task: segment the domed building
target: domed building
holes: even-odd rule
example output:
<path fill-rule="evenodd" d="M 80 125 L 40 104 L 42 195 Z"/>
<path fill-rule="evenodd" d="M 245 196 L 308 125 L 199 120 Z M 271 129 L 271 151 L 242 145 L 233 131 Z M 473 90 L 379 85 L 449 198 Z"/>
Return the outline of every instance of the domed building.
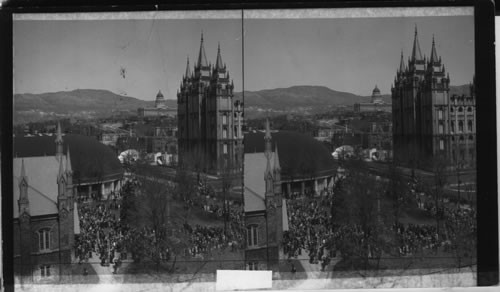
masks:
<path fill-rule="evenodd" d="M 155 104 L 155 108 L 139 108 L 138 111 L 138 117 L 143 118 L 166 117 L 176 117 L 177 111 L 176 109 L 171 109 L 167 107 L 165 98 L 164 97 L 160 90 L 156 96 Z"/>
<path fill-rule="evenodd" d="M 268 120 L 265 133 L 259 132 L 246 133 L 244 137 L 244 215 L 247 232 L 245 254 L 247 269 L 263 269 L 271 267 L 276 267 L 280 259 L 280 247 L 283 231 L 288 231 L 287 200 L 300 195 L 318 196 L 333 188 L 337 173 L 338 165 L 324 145 L 313 138 L 299 133 L 284 131 L 271 132 Z"/>
<path fill-rule="evenodd" d="M 372 92 L 371 103 L 375 104 L 379 104 L 383 103 L 383 100 L 382 100 L 380 91 L 376 85 L 373 91 Z"/>
<path fill-rule="evenodd" d="M 371 102 L 369 103 L 355 103 L 354 106 L 354 111 L 357 112 L 391 112 L 392 110 L 392 104 L 390 103 L 385 103 L 382 98 L 381 93 L 377 85 L 376 85 L 372 92 L 371 98 Z"/>
<path fill-rule="evenodd" d="M 156 97 L 155 104 L 155 108 L 160 109 L 165 109 L 166 107 L 166 105 L 164 97 L 160 90 L 157 95 Z"/>
<path fill-rule="evenodd" d="M 20 277 L 20 281 L 53 282 L 56 276 L 63 275 L 70 270 L 75 235 L 79 233 L 79 223 L 77 205 L 79 199 L 91 197 L 105 197 L 120 189 L 124 172 L 120 163 L 114 152 L 108 147 L 89 137 L 77 135 L 62 135 L 60 125 L 55 136 L 14 137 L 13 153 L 14 239 L 14 274 Z"/>

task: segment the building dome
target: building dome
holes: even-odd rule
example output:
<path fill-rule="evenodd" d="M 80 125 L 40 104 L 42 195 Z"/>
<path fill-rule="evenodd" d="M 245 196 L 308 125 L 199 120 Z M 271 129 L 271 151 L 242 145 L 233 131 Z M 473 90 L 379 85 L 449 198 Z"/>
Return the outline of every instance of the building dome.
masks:
<path fill-rule="evenodd" d="M 99 183 L 105 181 L 114 180 L 122 178 L 124 171 L 120 162 L 112 149 L 93 138 L 81 135 L 64 135 L 63 140 L 64 154 L 66 154 L 69 145 L 73 175 L 73 182 L 76 184 Z M 36 136 L 34 137 L 15 137 L 13 141 L 14 157 L 56 156 L 55 136 Z"/>
<path fill-rule="evenodd" d="M 160 90 L 157 95 L 156 97 L 155 106 L 157 108 L 165 108 L 166 106 L 164 97 Z"/>
<path fill-rule="evenodd" d="M 313 177 L 320 177 L 334 174 L 337 167 L 336 163 L 328 149 L 322 143 L 307 135 L 289 131 L 271 132 L 272 140 L 272 149 L 275 149 L 276 142 L 278 148 L 282 179 L 309 179 Z M 244 137 L 244 149 L 245 153 L 259 153 L 264 152 L 264 132 L 256 132 L 254 133 L 246 133 Z"/>
<path fill-rule="evenodd" d="M 372 103 L 381 103 L 383 102 L 381 96 L 380 90 L 378 89 L 377 85 L 376 85 L 372 92 Z"/>

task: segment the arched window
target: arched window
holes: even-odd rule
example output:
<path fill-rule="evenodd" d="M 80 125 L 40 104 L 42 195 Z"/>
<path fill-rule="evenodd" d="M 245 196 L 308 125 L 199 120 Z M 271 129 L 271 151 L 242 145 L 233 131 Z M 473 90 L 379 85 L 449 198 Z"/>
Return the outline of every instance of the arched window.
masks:
<path fill-rule="evenodd" d="M 450 124 L 450 129 L 451 133 L 454 133 L 455 131 L 455 125 L 454 121 L 451 121 Z"/>
<path fill-rule="evenodd" d="M 475 138 L 471 135 L 468 136 L 470 137 L 468 137 L 470 141 L 473 141 L 474 139 Z"/>
<path fill-rule="evenodd" d="M 248 226 L 247 227 L 247 246 L 250 247 L 254 247 L 258 245 L 258 225 L 250 225 Z"/>
<path fill-rule="evenodd" d="M 443 134 L 444 132 L 444 125 L 442 121 L 439 121 L 438 128 L 439 134 Z"/>
<path fill-rule="evenodd" d="M 454 112 L 454 107 L 452 105 L 450 108 L 450 112 Z"/>
<path fill-rule="evenodd" d="M 468 131 L 471 132 L 473 131 L 473 124 L 472 120 L 469 120 L 468 123 Z"/>
<path fill-rule="evenodd" d="M 50 229 L 46 228 L 45 228 L 38 230 L 39 244 L 39 250 L 42 251 L 46 251 L 50 250 Z"/>
<path fill-rule="evenodd" d="M 444 110 L 440 109 L 438 111 L 438 119 L 441 120 L 443 119 L 443 111 Z"/>
<path fill-rule="evenodd" d="M 458 126 L 458 132 L 463 132 L 464 128 L 464 124 L 463 121 L 459 121 Z"/>
<path fill-rule="evenodd" d="M 461 107 L 459 107 L 458 111 L 461 112 L 463 112 L 463 108 Z"/>
<path fill-rule="evenodd" d="M 468 107 L 467 110 L 467 112 L 472 112 L 472 107 Z"/>

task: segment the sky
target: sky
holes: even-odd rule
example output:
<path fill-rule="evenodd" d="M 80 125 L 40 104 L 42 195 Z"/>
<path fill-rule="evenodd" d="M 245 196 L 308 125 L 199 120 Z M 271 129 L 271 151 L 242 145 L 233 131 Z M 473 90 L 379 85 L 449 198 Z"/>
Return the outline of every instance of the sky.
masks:
<path fill-rule="evenodd" d="M 370 95 L 376 84 L 383 94 L 388 94 L 400 61 L 401 50 L 406 61 L 411 52 L 416 24 L 422 53 L 429 57 L 434 34 L 437 51 L 450 75 L 452 85 L 469 84 L 474 73 L 474 22 L 472 16 L 439 16 L 435 17 L 404 17 L 293 19 L 244 19 L 244 54 L 243 49 L 241 19 L 169 19 L 97 20 L 14 20 L 14 93 L 38 93 L 64 91 L 78 89 L 107 89 L 115 93 L 153 101 L 159 89 L 167 99 L 174 99 L 186 67 L 186 60 L 189 55 L 191 67 L 197 59 L 202 31 L 208 62 L 215 63 L 218 43 L 220 43 L 222 58 L 226 64 L 237 92 L 243 89 L 242 68 L 244 64 L 245 90 L 252 91 L 301 85 L 322 85 L 335 90 L 350 92 L 361 95 Z"/>

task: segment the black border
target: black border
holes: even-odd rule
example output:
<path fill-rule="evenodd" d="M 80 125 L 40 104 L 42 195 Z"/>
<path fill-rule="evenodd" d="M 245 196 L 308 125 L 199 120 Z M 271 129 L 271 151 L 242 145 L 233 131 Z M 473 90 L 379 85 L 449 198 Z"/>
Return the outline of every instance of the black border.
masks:
<path fill-rule="evenodd" d="M 240 9 L 303 8 L 383 7 L 425 7 L 448 6 L 474 6 L 475 26 L 475 64 L 477 92 L 477 134 L 478 197 L 477 201 L 478 207 L 477 223 L 478 229 L 477 256 L 478 265 L 477 276 L 478 286 L 489 286 L 499 284 L 498 208 L 497 185 L 496 101 L 495 56 L 494 42 L 495 38 L 494 26 L 495 6 L 493 0 L 463 0 L 433 1 L 429 0 L 415 1 L 351 1 L 347 2 L 323 0 L 309 2 L 299 1 L 280 2 L 276 1 L 252 1 L 240 2 L 219 0 L 208 3 L 200 1 L 137 1 L 83 0 L 67 1 L 19 0 L 3 2 L 0 12 L 0 121 L 2 193 L 2 222 L 4 287 L 6 292 L 12 290 L 14 281 L 12 268 L 13 263 L 12 220 L 13 213 L 12 182 L 12 99 L 13 95 L 12 56 L 12 13 L 96 12 L 174 10 Z"/>
<path fill-rule="evenodd" d="M 494 2 L 480 1 L 475 7 L 475 58 L 476 104 L 478 112 L 476 123 L 477 145 L 477 203 L 478 207 L 477 218 L 477 231 L 478 235 L 477 248 L 477 272 L 478 286 L 484 286 L 497 285 L 499 281 L 499 250 L 498 227 L 497 160 L 496 97 L 495 46 L 495 31 L 494 27 L 495 17 Z"/>

